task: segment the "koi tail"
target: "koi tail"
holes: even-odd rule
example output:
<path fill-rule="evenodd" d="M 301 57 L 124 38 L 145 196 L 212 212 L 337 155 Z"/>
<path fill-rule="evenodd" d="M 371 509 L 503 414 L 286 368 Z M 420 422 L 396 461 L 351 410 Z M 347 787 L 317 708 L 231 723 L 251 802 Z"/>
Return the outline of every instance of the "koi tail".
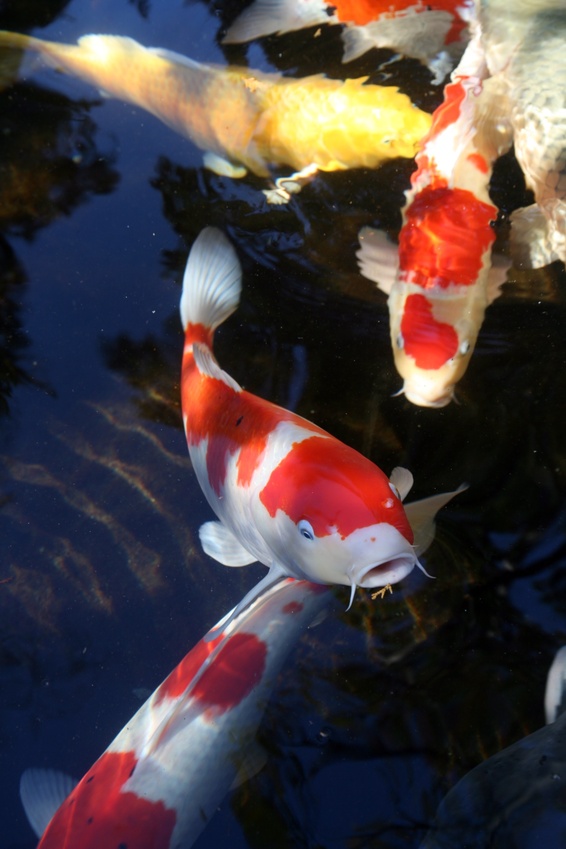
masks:
<path fill-rule="evenodd" d="M 211 348 L 214 330 L 230 316 L 237 308 L 241 292 L 241 267 L 235 250 L 222 232 L 209 226 L 201 232 L 194 243 L 189 256 L 184 276 L 180 308 L 181 319 L 186 335 L 186 344 L 200 342 Z"/>
<path fill-rule="evenodd" d="M 222 41 L 226 43 L 238 43 L 250 41 L 256 38 L 276 33 L 284 33 L 332 21 L 331 5 L 323 0 L 302 0 L 301 4 L 293 0 L 255 0 L 239 16 L 230 27 Z"/>

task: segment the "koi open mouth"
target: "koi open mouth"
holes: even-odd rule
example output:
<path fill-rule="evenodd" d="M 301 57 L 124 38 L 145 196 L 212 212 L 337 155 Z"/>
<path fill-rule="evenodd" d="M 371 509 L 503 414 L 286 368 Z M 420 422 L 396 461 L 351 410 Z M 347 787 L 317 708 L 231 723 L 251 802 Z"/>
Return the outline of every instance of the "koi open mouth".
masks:
<path fill-rule="evenodd" d="M 410 552 L 386 559 L 382 562 L 364 565 L 355 564 L 347 571 L 351 582 L 351 593 L 350 600 L 347 610 L 351 607 L 357 587 L 370 588 L 379 587 L 398 582 L 407 576 L 416 565 L 420 565 L 415 555 Z"/>

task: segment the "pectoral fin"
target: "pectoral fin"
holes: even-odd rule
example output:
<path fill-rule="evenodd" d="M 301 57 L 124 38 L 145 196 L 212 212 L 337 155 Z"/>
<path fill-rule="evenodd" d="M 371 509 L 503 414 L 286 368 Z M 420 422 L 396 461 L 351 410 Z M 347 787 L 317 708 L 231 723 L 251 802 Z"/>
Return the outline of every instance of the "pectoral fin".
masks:
<path fill-rule="evenodd" d="M 467 489 L 467 485 L 461 485 L 457 490 L 440 494 L 405 505 L 405 512 L 414 534 L 414 546 L 417 556 L 423 553 L 433 541 L 435 533 L 435 517 L 438 511 L 454 497 Z"/>
<path fill-rule="evenodd" d="M 203 157 L 203 164 L 207 169 L 220 176 L 224 176 L 236 179 L 246 176 L 247 170 L 244 166 L 235 164 L 213 152 L 207 151 Z"/>
<path fill-rule="evenodd" d="M 397 489 L 401 501 L 403 501 L 412 487 L 414 479 L 412 474 L 408 469 L 401 467 L 395 467 L 392 471 L 389 479 L 391 484 Z"/>
<path fill-rule="evenodd" d="M 204 552 L 224 565 L 232 567 L 244 566 L 256 562 L 257 558 L 248 552 L 229 529 L 219 521 L 209 521 L 201 526 L 199 530 L 199 536 Z"/>
<path fill-rule="evenodd" d="M 389 296 L 397 277 L 399 265 L 398 250 L 397 246 L 391 242 L 384 232 L 365 227 L 359 233 L 360 250 L 356 254 L 360 272 L 365 277 L 375 282 L 380 290 Z"/>
<path fill-rule="evenodd" d="M 244 597 L 234 609 L 227 619 L 223 621 L 203 638 L 207 642 L 215 638 L 220 631 L 225 631 L 227 627 L 241 612 L 252 604 L 256 598 L 284 577 L 289 577 L 289 573 L 282 567 L 278 565 L 274 565 L 270 569 L 266 576 L 253 587 Z"/>
<path fill-rule="evenodd" d="M 53 770 L 32 768 L 25 770 L 20 779 L 20 797 L 28 820 L 37 837 L 41 838 L 50 821 L 57 810 L 77 785 L 77 780 L 61 772 Z"/>

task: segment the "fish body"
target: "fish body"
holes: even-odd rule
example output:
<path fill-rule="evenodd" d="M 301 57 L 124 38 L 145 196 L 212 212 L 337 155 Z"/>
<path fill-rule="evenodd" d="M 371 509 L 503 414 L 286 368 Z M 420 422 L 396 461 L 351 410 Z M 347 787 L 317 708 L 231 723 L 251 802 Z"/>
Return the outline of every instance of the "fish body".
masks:
<path fill-rule="evenodd" d="M 215 172 L 241 178 L 248 170 L 259 177 L 268 177 L 273 169 L 291 167 L 297 171 L 287 180 L 296 191 L 302 178 L 310 178 L 319 170 L 330 171 L 361 167 L 374 168 L 388 158 L 414 156 L 419 142 L 430 126 L 430 116 L 413 105 L 408 97 L 395 88 L 363 84 L 366 78 L 341 81 L 318 75 L 298 80 L 238 67 L 223 67 L 199 63 L 167 50 L 144 47 L 132 39 L 117 36 L 85 35 L 74 45 L 58 44 L 15 33 L 0 32 L 0 46 L 35 52 L 48 64 L 87 81 L 109 95 L 144 108 L 205 151 L 205 165 Z M 289 199 L 281 190 L 278 201 Z"/>
<path fill-rule="evenodd" d="M 202 232 L 191 249 L 185 273 L 180 314 L 185 332 L 181 387 L 184 426 L 193 467 L 203 491 L 219 521 L 206 523 L 199 532 L 205 552 L 226 565 L 239 567 L 258 560 L 270 569 L 267 575 L 240 604 L 244 606 L 262 589 L 283 574 L 322 583 L 350 585 L 354 596 L 356 586 L 380 587 L 402 580 L 418 563 L 417 555 L 425 538 L 428 545 L 433 515 L 452 495 L 440 496 L 404 508 L 402 501 L 412 485 L 412 474 L 396 468 L 390 479 L 373 463 L 314 424 L 242 389 L 217 363 L 212 352 L 213 330 L 237 308 L 241 287 L 241 270 L 235 251 L 221 232 L 209 227 Z"/>
<path fill-rule="evenodd" d="M 449 70 L 451 58 L 460 52 L 466 39 L 467 21 L 473 0 L 435 0 L 425 3 L 420 0 L 339 0 L 329 3 L 324 0 L 254 0 L 229 28 L 223 42 L 228 43 L 243 42 L 274 33 L 283 33 L 317 25 L 331 24 L 343 24 L 344 63 L 357 58 L 372 48 L 390 48 L 421 61 L 433 70 L 439 83 Z"/>
<path fill-rule="evenodd" d="M 67 779 L 59 773 L 31 770 L 22 776 L 21 795 L 28 817 L 40 837 L 39 849 L 189 849 L 208 822 L 228 789 L 252 775 L 266 760 L 254 738 L 269 696 L 284 660 L 300 636 L 333 600 L 330 591 L 319 585 L 287 579 L 276 584 L 226 626 L 220 620 L 211 639 L 202 638 L 143 705 L 77 785 L 71 790 Z M 49 809 L 61 802 L 55 813 Z"/>
<path fill-rule="evenodd" d="M 566 7 L 561 0 L 520 0 L 510 5 L 500 0 L 483 0 L 479 5 L 478 17 L 488 70 L 493 79 L 499 80 L 509 107 L 509 122 L 511 127 L 515 154 L 524 174 L 527 185 L 534 191 L 535 205 L 514 212 L 512 216 L 512 231 L 514 255 L 517 260 L 532 267 L 540 267 L 558 259 L 566 263 L 566 50 Z"/>
<path fill-rule="evenodd" d="M 511 145 L 511 130 L 505 115 L 509 105 L 498 81 L 489 80 L 478 29 L 445 90 L 443 104 L 434 112 L 432 126 L 416 159 L 417 170 L 413 174 L 403 213 L 403 226 L 400 233 L 396 273 L 389 291 L 390 330 L 396 366 L 404 381 L 402 392 L 414 404 L 440 408 L 452 400 L 456 384 L 467 368 L 487 306 L 496 296 L 503 277 L 492 265 L 491 250 L 495 236 L 492 227 L 498 211 L 490 199 L 488 189 L 494 161 Z M 382 273 L 379 248 L 381 236 L 365 229 L 360 235 L 361 249 L 358 255 L 363 274 L 379 282 Z"/>

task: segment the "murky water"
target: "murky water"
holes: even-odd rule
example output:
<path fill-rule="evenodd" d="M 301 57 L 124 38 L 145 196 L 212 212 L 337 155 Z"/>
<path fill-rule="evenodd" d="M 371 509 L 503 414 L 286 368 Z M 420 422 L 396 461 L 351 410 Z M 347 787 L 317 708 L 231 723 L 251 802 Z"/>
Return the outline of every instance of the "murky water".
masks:
<path fill-rule="evenodd" d="M 376 171 L 322 175 L 286 208 L 267 207 L 257 177 L 238 182 L 203 171 L 199 150 L 142 111 L 109 99 L 74 79 L 45 70 L 0 92 L 0 389 L 2 393 L 0 503 L 0 789 L 4 802 L 3 847 L 23 849 L 37 845 L 17 800 L 19 775 L 28 765 L 51 766 L 80 777 L 180 657 L 263 575 L 262 567 L 228 570 L 202 555 L 196 531 L 211 515 L 190 468 L 180 421 L 178 379 L 182 340 L 177 308 L 187 249 L 204 225 L 222 226 L 236 243 L 244 268 L 244 296 L 238 312 L 218 331 L 216 350 L 221 365 L 249 390 L 300 412 L 389 470 L 399 463 L 414 471 L 416 498 L 468 483 L 470 488 L 441 514 L 436 542 L 425 559 L 434 581 L 414 572 L 381 602 L 359 592 L 351 612 L 331 618 L 304 637 L 283 673 L 263 723 L 262 738 L 270 754 L 266 769 L 226 798 L 197 847 L 417 847 L 444 793 L 473 766 L 543 724 L 543 689 L 549 663 L 566 638 L 566 336 L 566 276 L 560 264 L 529 274 L 512 269 L 502 297 L 489 309 L 474 358 L 458 392 L 459 403 L 440 410 L 419 409 L 393 394 L 401 385 L 392 365 L 385 297 L 356 271 L 358 229 L 372 223 L 396 232 L 412 162 L 396 161 Z M 216 43 L 220 27 L 241 5 L 173 0 L 81 0 L 29 3 L 0 2 L 0 26 L 71 43 L 87 32 L 123 34 L 206 61 L 247 63 L 262 70 L 344 75 L 337 27 L 322 33 L 314 50 L 301 32 L 222 52 Z M 374 51 L 347 68 L 349 73 L 399 85 L 423 108 L 432 109 L 442 96 L 420 65 Z M 496 251 L 507 250 L 506 213 L 526 201 L 521 174 L 510 155 L 496 167 L 492 196 L 502 211 Z"/>

